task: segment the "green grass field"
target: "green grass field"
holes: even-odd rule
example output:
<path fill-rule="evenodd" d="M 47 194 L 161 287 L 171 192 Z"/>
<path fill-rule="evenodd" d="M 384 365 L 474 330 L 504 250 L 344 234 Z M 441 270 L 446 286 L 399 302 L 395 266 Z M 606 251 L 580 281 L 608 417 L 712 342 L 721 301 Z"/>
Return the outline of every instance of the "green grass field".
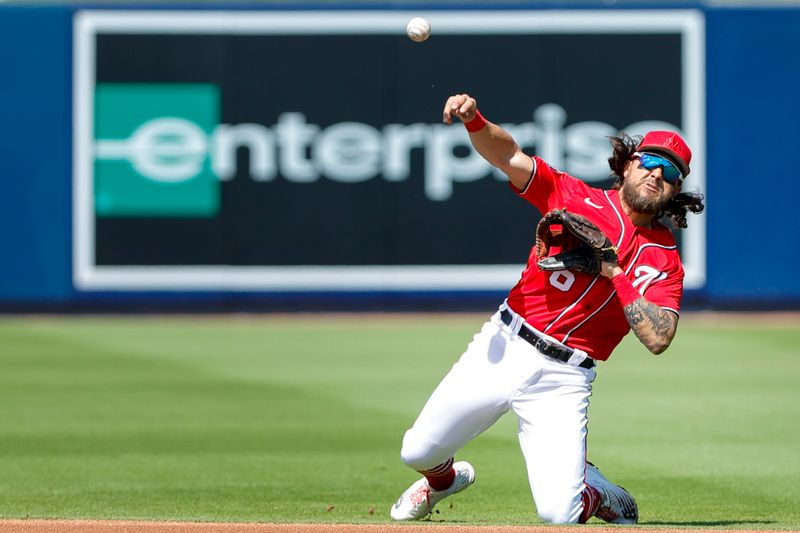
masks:
<path fill-rule="evenodd" d="M 39 517 L 281 522 L 388 523 L 388 506 L 418 476 L 399 461 L 400 440 L 432 390 L 481 325 L 483 316 L 365 316 L 271 317 L 234 315 L 219 317 L 0 318 L 0 517 Z M 772 327 L 739 318 L 716 321 L 687 314 L 669 351 L 657 358 L 649 355 L 630 335 L 609 362 L 600 366 L 590 409 L 589 458 L 638 498 L 643 525 L 735 529 L 800 529 L 800 324 L 790 319 Z M 459 456 L 474 463 L 479 477 L 476 486 L 444 503 L 435 521 L 477 524 L 538 524 L 516 438 L 516 421 L 512 413 L 466 447 Z"/>

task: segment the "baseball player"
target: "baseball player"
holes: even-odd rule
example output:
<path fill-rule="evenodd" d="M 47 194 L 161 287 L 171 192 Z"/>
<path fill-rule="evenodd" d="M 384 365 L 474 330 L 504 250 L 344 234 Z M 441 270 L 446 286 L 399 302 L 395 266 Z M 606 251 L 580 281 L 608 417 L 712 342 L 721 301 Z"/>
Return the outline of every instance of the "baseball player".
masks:
<path fill-rule="evenodd" d="M 605 361 L 629 330 L 655 355 L 667 350 L 677 329 L 684 273 L 672 233 L 660 220 L 667 217 L 676 227 L 686 227 L 686 210 L 698 213 L 704 209 L 702 194 L 679 192 L 689 170 L 691 150 L 676 132 L 650 131 L 639 142 L 623 133 L 611 139 L 613 153 L 608 162 L 618 181 L 611 190 L 595 189 L 539 159 L 524 154 L 508 132 L 482 117 L 475 99 L 464 93 L 448 97 L 442 119 L 450 125 L 455 117 L 463 121 L 475 150 L 508 176 L 512 190 L 544 214 L 559 209 L 588 218 L 612 242 L 616 255 L 598 262 L 599 273 L 539 269 L 535 247 L 519 280 L 497 312 L 485 324 L 429 398 L 413 426 L 404 435 L 400 459 L 424 476 L 408 488 L 389 511 L 394 520 L 415 520 L 427 516 L 439 501 L 474 484 L 475 469 L 465 461 L 454 462 L 455 453 L 511 409 L 519 418 L 518 435 L 536 508 L 541 519 L 550 523 L 584 523 L 592 516 L 617 524 L 635 524 L 638 520 L 637 502 L 626 490 L 610 482 L 586 457 L 587 413 L 597 361 Z"/>

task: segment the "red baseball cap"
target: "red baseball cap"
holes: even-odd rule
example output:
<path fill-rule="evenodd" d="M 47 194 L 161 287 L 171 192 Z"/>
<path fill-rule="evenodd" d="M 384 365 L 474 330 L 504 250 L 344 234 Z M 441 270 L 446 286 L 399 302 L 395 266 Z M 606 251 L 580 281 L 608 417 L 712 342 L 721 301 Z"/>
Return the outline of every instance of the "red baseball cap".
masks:
<path fill-rule="evenodd" d="M 691 160 L 692 154 L 690 149 L 686 143 L 677 133 L 669 131 L 649 131 L 643 138 L 636 150 L 640 152 L 646 152 L 658 154 L 663 156 L 673 163 L 681 172 L 684 178 L 688 175 L 690 171 L 689 164 Z"/>

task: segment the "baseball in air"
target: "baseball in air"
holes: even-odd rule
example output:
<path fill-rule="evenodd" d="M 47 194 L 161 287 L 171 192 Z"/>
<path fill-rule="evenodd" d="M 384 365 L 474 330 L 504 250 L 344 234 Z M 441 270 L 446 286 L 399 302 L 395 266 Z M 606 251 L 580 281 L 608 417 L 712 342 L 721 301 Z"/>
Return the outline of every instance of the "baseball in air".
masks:
<path fill-rule="evenodd" d="M 408 23 L 406 29 L 408 37 L 415 42 L 422 42 L 428 39 L 431 33 L 431 25 L 429 21 L 421 17 L 413 17 Z"/>

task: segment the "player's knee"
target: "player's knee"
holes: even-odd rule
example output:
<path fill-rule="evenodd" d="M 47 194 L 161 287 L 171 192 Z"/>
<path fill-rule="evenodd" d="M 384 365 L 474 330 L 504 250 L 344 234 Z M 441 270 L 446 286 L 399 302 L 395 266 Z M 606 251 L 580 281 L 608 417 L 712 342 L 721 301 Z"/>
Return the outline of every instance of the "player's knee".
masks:
<path fill-rule="evenodd" d="M 573 502 L 568 502 L 560 503 L 554 502 L 548 505 L 537 505 L 537 510 L 540 518 L 544 521 L 551 524 L 571 524 L 578 523 L 581 510 L 580 506 L 573 505 Z"/>
<path fill-rule="evenodd" d="M 438 465 L 450 457 L 448 453 L 425 438 L 412 428 L 408 430 L 405 434 L 401 451 L 401 459 L 406 465 L 415 470 L 426 470 Z"/>

